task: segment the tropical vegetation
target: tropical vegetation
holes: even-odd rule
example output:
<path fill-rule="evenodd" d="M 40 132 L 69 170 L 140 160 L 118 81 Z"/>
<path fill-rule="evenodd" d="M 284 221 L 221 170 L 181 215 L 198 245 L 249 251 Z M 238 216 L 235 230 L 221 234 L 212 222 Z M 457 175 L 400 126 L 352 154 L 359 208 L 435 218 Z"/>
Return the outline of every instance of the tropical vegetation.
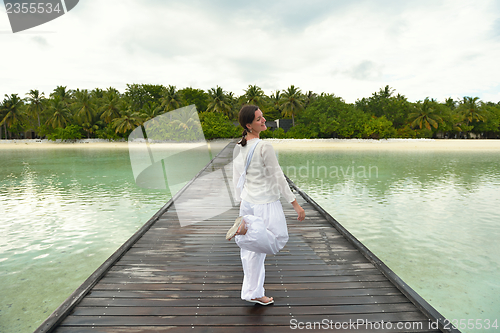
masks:
<path fill-rule="evenodd" d="M 294 85 L 282 90 L 276 90 L 267 95 L 258 85 L 249 85 L 239 97 L 217 86 L 206 91 L 190 87 L 179 89 L 171 85 L 129 84 L 123 93 L 112 87 L 105 89 L 69 89 L 65 86 L 57 86 L 48 96 L 36 89 L 31 90 L 23 96 L 16 93 L 6 94 L 0 102 L 0 139 L 35 138 L 70 140 L 82 138 L 98 138 L 112 140 L 124 140 L 137 128 L 141 127 L 145 133 L 154 129 L 154 138 L 160 140 L 194 140 L 201 135 L 208 139 L 238 137 L 241 133 L 237 118 L 238 110 L 245 104 L 257 104 L 269 122 L 280 118 L 280 128 L 285 119 L 290 119 L 291 128 L 287 129 L 271 127 L 261 135 L 268 138 L 369 138 L 373 139 L 392 138 L 500 138 L 500 102 L 485 102 L 476 97 L 466 96 L 456 100 L 449 98 L 442 102 L 427 97 L 413 103 L 389 86 L 384 87 L 370 96 L 359 99 L 354 103 L 347 103 L 340 97 L 330 93 L 304 92 Z M 181 115 L 173 110 L 192 105 L 197 108 Z M 164 117 L 158 117 L 169 113 L 167 124 Z"/>

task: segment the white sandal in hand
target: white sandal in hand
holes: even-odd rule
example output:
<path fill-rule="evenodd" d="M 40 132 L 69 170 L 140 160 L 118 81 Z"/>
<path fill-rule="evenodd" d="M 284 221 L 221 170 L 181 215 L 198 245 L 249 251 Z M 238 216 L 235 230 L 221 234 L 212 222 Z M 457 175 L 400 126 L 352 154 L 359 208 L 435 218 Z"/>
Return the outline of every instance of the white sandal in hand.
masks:
<path fill-rule="evenodd" d="M 230 240 L 236 235 L 241 234 L 239 233 L 242 228 L 244 229 L 245 220 L 244 222 L 242 215 L 235 220 L 235 221 L 233 225 L 228 231 L 226 235 L 226 239 L 229 240 Z M 244 232 L 243 234 L 247 233 L 245 229 Z"/>

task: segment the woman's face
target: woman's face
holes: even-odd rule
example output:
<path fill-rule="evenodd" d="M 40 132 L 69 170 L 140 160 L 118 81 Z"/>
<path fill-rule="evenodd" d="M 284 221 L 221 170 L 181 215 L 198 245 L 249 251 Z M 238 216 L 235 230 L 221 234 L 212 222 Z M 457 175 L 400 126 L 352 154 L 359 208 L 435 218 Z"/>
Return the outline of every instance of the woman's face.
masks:
<path fill-rule="evenodd" d="M 252 133 L 259 133 L 262 131 L 266 130 L 267 128 L 265 124 L 266 120 L 263 115 L 262 111 L 258 108 L 255 112 L 255 117 L 252 123 L 251 124 L 247 124 L 247 128 L 251 130 Z"/>

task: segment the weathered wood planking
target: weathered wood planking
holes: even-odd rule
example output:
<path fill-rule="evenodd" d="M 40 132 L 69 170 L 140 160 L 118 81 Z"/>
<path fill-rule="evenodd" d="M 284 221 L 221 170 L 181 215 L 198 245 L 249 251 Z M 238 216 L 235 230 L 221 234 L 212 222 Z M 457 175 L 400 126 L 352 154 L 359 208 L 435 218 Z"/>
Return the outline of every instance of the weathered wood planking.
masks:
<path fill-rule="evenodd" d="M 288 203 L 283 203 L 289 228 L 290 240 L 284 249 L 275 256 L 268 256 L 266 260 L 266 294 L 275 298 L 275 305 L 263 307 L 240 300 L 240 290 L 243 277 L 238 247 L 224 238 L 226 231 L 238 214 L 237 206 L 208 220 L 184 227 L 180 227 L 174 200 L 168 203 L 148 224 L 147 228 L 126 244 L 96 276 L 81 289 L 86 291 L 84 295 L 76 295 L 58 314 L 64 319 L 40 326 L 38 331 L 77 332 L 289 332 L 297 323 L 322 325 L 315 328 L 335 328 L 335 323 L 344 325 L 343 330 L 361 332 L 436 332 L 445 331 L 442 326 L 442 317 L 384 265 L 308 196 L 291 184 L 297 194 L 297 199 L 306 211 L 306 221 L 297 222 L 295 212 Z M 227 171 L 217 184 L 210 183 L 209 189 L 201 182 L 192 181 L 182 195 L 188 194 L 193 210 L 211 211 L 220 191 L 227 191 L 231 173 Z M 233 141 L 196 177 L 227 166 L 232 156 Z M 430 327 L 429 322 L 441 319 L 441 328 Z M 211 200 L 204 200 L 208 194 Z M 353 323 L 361 324 L 354 328 Z"/>

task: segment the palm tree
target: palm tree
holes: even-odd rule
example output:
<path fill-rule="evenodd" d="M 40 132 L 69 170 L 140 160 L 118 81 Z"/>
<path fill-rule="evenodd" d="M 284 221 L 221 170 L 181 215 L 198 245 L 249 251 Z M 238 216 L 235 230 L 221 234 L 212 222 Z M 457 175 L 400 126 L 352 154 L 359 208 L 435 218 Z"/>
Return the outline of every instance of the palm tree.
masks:
<path fill-rule="evenodd" d="M 102 113 L 100 117 L 103 120 L 108 124 L 112 122 L 112 120 L 120 116 L 120 97 L 118 91 L 113 88 L 108 88 L 108 90 L 104 93 L 103 98 L 103 104 L 100 110 Z"/>
<path fill-rule="evenodd" d="M 57 127 L 63 128 L 69 123 L 69 119 L 71 116 L 67 104 L 65 103 L 60 95 L 54 95 L 49 101 L 48 111 L 50 115 L 46 123 L 49 126 L 53 128 L 59 128 Z"/>
<path fill-rule="evenodd" d="M 2 104 L 4 105 L 2 107 L 4 115 L 3 118 L 0 122 L 0 126 L 3 124 L 7 134 L 8 132 L 11 139 L 12 138 L 11 133 L 7 131 L 7 127 L 11 128 L 16 125 L 22 122 L 25 118 L 23 114 L 21 109 L 23 102 L 17 94 L 13 94 L 9 95 L 5 94 L 5 98 Z"/>
<path fill-rule="evenodd" d="M 126 111 L 122 111 L 120 112 L 120 116 L 119 118 L 115 118 L 112 122 L 112 124 L 115 128 L 115 132 L 118 133 L 126 133 L 133 130 L 138 126 L 140 125 L 140 120 L 134 115 L 132 110 L 130 106 L 129 107 Z"/>
<path fill-rule="evenodd" d="M 133 114 L 140 122 L 142 124 L 150 120 L 155 118 L 164 113 L 165 113 L 162 107 L 158 106 L 156 102 L 147 102 L 140 111 Z"/>
<path fill-rule="evenodd" d="M 161 107 L 166 111 L 171 111 L 177 109 L 181 106 L 181 97 L 175 86 L 169 85 L 168 87 L 163 89 L 162 93 L 162 97 L 160 99 L 161 103 Z"/>
<path fill-rule="evenodd" d="M 280 100 L 281 108 L 284 116 L 292 116 L 292 126 L 295 126 L 294 121 L 294 117 L 300 110 L 304 109 L 304 103 L 302 94 L 300 89 L 294 87 L 292 84 L 287 90 L 284 90 L 282 96 Z"/>
<path fill-rule="evenodd" d="M 230 115 L 231 107 L 231 105 L 229 104 L 226 96 L 225 93 L 221 87 L 217 86 L 216 88 L 211 88 L 208 92 L 209 96 L 211 100 L 209 104 L 208 103 L 207 111 L 215 112 L 219 112 L 223 113 L 227 115 Z"/>
<path fill-rule="evenodd" d="M 429 98 L 427 98 L 423 101 L 418 101 L 415 106 L 415 112 L 409 114 L 410 127 L 414 128 L 418 126 L 421 130 L 424 127 L 431 131 L 431 127 L 438 128 L 439 124 L 443 122 L 442 118 L 436 114 L 436 110 L 433 106 L 433 101 L 429 100 Z"/>
<path fill-rule="evenodd" d="M 233 92 L 227 92 L 226 94 L 227 102 L 230 106 L 231 110 L 229 111 L 228 112 L 228 118 L 231 119 L 236 119 L 238 114 L 238 98 L 236 98 Z"/>
<path fill-rule="evenodd" d="M 465 118 L 467 125 L 474 121 L 485 121 L 484 111 L 482 105 L 478 104 L 479 97 L 464 97 L 460 104 L 459 109 L 462 113 Z"/>
<path fill-rule="evenodd" d="M 247 90 L 245 90 L 244 99 L 245 97 L 245 103 L 247 104 L 251 104 L 259 106 L 262 106 L 263 101 L 265 97 L 263 90 L 259 87 L 255 85 L 249 85 Z"/>
<path fill-rule="evenodd" d="M 445 104 L 450 110 L 454 110 L 456 107 L 456 102 L 450 97 L 445 100 Z"/>
<path fill-rule="evenodd" d="M 308 91 L 305 95 L 305 99 L 304 108 L 308 108 L 306 107 L 315 100 L 317 96 L 318 95 L 312 92 L 313 91 Z"/>
<path fill-rule="evenodd" d="M 30 90 L 30 92 L 26 95 L 30 96 L 25 99 L 25 100 L 30 103 L 28 104 L 26 109 L 27 113 L 31 115 L 32 116 L 36 116 L 38 123 L 38 127 L 42 126 L 41 125 L 40 120 L 40 114 L 42 113 L 44 97 L 44 92 L 40 93 L 39 90 Z"/>
<path fill-rule="evenodd" d="M 90 138 L 90 134 L 92 133 L 92 134 L 96 132 L 99 128 L 99 124 L 102 125 L 102 123 L 103 122 L 99 121 L 95 124 L 87 123 L 82 124 L 82 128 L 87 132 L 87 137 Z"/>
<path fill-rule="evenodd" d="M 174 114 L 174 116 L 170 124 L 173 130 L 171 134 L 173 139 L 182 140 L 193 140 L 199 138 L 202 130 L 195 108 L 191 108 L 187 107 L 183 112 Z"/>
<path fill-rule="evenodd" d="M 61 97 L 61 102 L 65 103 L 69 103 L 70 100 L 72 96 L 72 94 L 71 90 L 67 90 L 66 87 L 67 86 L 57 86 L 50 95 L 50 97 L 54 97 L 57 96 Z"/>
<path fill-rule="evenodd" d="M 269 96 L 269 98 L 274 109 L 278 111 L 281 109 L 281 95 L 279 90 L 277 90 Z"/>
<path fill-rule="evenodd" d="M 4 108 L 3 102 L 0 102 L 0 119 L 3 119 L 6 113 L 6 110 Z M 0 125 L 0 141 L 2 138 L 2 128 Z M 6 126 L 4 123 L 4 127 L 6 128 Z"/>
<path fill-rule="evenodd" d="M 75 100 L 72 105 L 76 108 L 75 117 L 82 123 L 92 123 L 94 116 L 94 105 L 89 93 L 86 89 L 81 90 L 77 89 L 74 94 Z"/>

